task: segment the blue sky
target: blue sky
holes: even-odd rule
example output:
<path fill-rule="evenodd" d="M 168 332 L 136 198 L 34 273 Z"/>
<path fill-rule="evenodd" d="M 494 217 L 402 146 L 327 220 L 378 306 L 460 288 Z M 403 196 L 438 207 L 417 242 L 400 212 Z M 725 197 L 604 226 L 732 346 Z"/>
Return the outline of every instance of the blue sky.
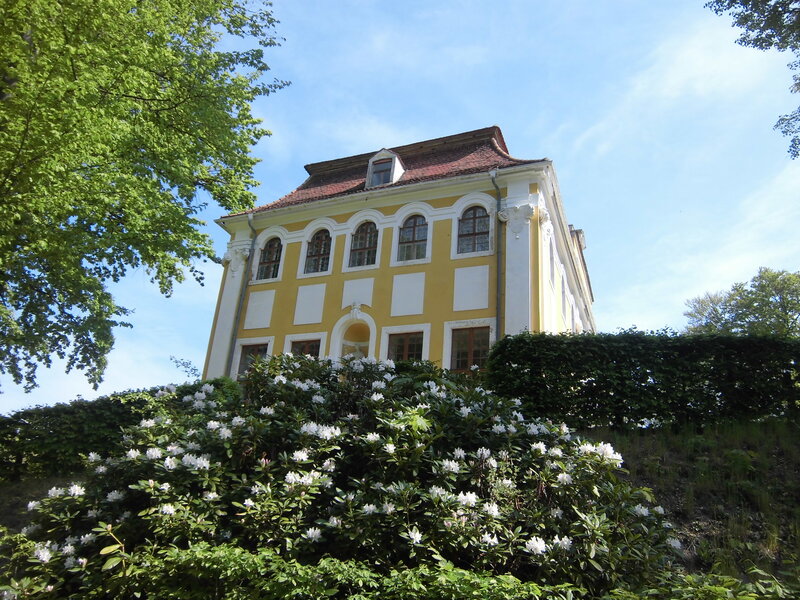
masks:
<path fill-rule="evenodd" d="M 398 4 L 378 0 L 275 0 L 274 10 L 284 44 L 267 55 L 275 77 L 293 81 L 291 86 L 259 101 L 253 109 L 274 134 L 256 146 L 259 203 L 268 203 L 303 183 L 306 164 L 497 124 L 501 127 L 511 154 L 519 158 L 549 158 L 554 161 L 569 222 L 586 231 L 586 257 L 596 299 L 594 310 L 599 329 L 684 327 L 684 300 L 752 278 L 760 266 L 800 271 L 800 162 L 788 159 L 787 140 L 771 128 L 778 116 L 794 110 L 800 97 L 789 93 L 791 56 L 745 48 L 734 43 L 738 34 L 727 17 L 718 17 L 703 7 L 703 0 L 584 0 L 406 1 Z M 222 267 L 207 264 L 205 287 L 190 282 L 178 287 L 172 298 L 162 298 L 143 272 L 134 272 L 114 290 L 120 303 L 134 309 L 132 329 L 119 330 L 101 389 L 93 391 L 79 371 L 64 375 L 61 362 L 39 372 L 40 388 L 28 395 L 7 378 L 1 378 L 0 412 L 187 379 L 169 360 L 170 354 L 203 365 Z M 219 255 L 224 253 L 226 236 L 212 221 L 222 213 L 212 206 L 205 215 Z"/>

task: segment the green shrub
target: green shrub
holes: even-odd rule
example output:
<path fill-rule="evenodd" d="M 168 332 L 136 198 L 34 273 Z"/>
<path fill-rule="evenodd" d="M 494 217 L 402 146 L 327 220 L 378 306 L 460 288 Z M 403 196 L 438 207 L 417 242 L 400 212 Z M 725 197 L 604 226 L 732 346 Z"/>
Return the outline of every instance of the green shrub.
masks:
<path fill-rule="evenodd" d="M 566 426 L 526 418 L 516 401 L 497 397 L 428 364 L 398 368 L 369 359 L 318 361 L 286 355 L 255 365 L 243 396 L 230 383 L 206 384 L 200 389 L 167 394 L 154 413 L 125 431 L 122 448 L 105 457 L 92 452 L 82 483 L 51 490 L 47 497 L 30 504 L 32 522 L 21 535 L 5 537 L 3 570 L 8 593 L 58 598 L 447 598 L 545 598 L 598 597 L 616 588 L 636 590 L 669 564 L 678 544 L 648 490 L 634 488 L 617 477 L 621 458 L 609 445 L 576 439 Z"/>
<path fill-rule="evenodd" d="M 504 338 L 493 347 L 488 361 L 487 380 L 490 387 L 501 395 L 520 398 L 529 412 L 580 427 L 602 426 L 625 427 L 655 424 L 692 424 L 699 426 L 734 419 L 756 419 L 785 414 L 796 417 L 800 398 L 798 366 L 800 362 L 800 339 L 748 336 L 652 334 L 629 330 L 620 334 L 554 335 L 525 333 Z"/>
<path fill-rule="evenodd" d="M 15 481 L 25 477 L 42 477 L 73 473 L 83 470 L 85 456 L 92 451 L 108 455 L 119 447 L 121 429 L 138 423 L 141 419 L 159 410 L 162 404 L 185 390 L 190 390 L 191 386 L 169 386 L 163 390 L 156 389 L 125 392 L 90 400 L 79 399 L 71 402 L 25 409 L 6 416 L 0 415 L 0 480 Z M 237 386 L 231 379 L 222 378 L 214 382 L 219 386 Z"/>

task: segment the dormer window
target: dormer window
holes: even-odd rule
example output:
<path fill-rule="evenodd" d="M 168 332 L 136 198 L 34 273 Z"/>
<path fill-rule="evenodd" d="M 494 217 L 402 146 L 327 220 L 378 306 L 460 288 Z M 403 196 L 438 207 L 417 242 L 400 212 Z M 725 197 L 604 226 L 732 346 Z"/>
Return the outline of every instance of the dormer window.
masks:
<path fill-rule="evenodd" d="M 368 171 L 366 179 L 366 187 L 370 188 L 395 183 L 398 181 L 404 172 L 404 169 L 398 155 L 388 150 L 383 149 L 371 158 L 368 165 Z"/>
<path fill-rule="evenodd" d="M 372 166 L 372 174 L 370 182 L 370 187 L 382 185 L 391 182 L 392 160 L 390 159 L 385 159 L 380 161 L 376 161 Z"/>

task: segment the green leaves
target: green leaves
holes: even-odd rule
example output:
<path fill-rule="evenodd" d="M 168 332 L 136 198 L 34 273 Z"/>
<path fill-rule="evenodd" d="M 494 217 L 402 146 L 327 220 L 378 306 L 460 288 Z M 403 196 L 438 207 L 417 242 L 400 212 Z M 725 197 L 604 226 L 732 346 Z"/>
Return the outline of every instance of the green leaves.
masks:
<path fill-rule="evenodd" d="M 6 34 L 0 41 L 0 234 L 0 368 L 18 383 L 34 387 L 37 364 L 48 365 L 52 354 L 68 359 L 68 369 L 83 369 L 92 383 L 100 382 L 115 327 L 124 326 L 128 311 L 114 302 L 105 285 L 118 280 L 130 269 L 142 268 L 167 296 L 187 272 L 198 278 L 195 262 L 214 256 L 208 237 L 198 231 L 197 215 L 209 197 L 227 211 L 241 211 L 253 205 L 253 168 L 257 160 L 249 155 L 251 147 L 267 133 L 251 115 L 250 102 L 285 85 L 260 81 L 268 69 L 260 47 L 274 46 L 273 19 L 267 7 L 234 0 L 199 0 L 187 3 L 170 0 L 116 0 L 88 1 L 35 0 L 3 4 L 0 16 Z M 219 50 L 222 31 L 245 38 L 241 44 L 257 46 L 234 52 Z"/>

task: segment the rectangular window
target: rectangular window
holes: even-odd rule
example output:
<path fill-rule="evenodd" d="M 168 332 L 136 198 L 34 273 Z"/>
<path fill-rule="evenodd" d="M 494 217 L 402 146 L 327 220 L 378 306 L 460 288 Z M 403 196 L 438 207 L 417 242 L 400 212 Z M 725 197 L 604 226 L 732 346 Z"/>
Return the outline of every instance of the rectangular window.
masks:
<path fill-rule="evenodd" d="M 423 346 L 423 332 L 407 332 L 409 333 L 390 334 L 388 342 L 388 354 L 387 358 L 395 361 L 404 360 L 422 360 Z"/>
<path fill-rule="evenodd" d="M 242 346 L 238 369 L 237 373 L 239 377 L 244 376 L 246 372 L 258 358 L 266 358 L 268 355 L 268 344 L 255 344 L 251 345 L 246 345 Z"/>
<path fill-rule="evenodd" d="M 321 342 L 319 339 L 313 339 L 309 340 L 301 340 L 293 341 L 291 345 L 291 350 L 292 354 L 305 355 L 309 355 L 315 357 L 319 357 Z"/>
<path fill-rule="evenodd" d="M 385 159 L 383 160 L 375 161 L 372 165 L 372 173 L 370 185 L 372 187 L 389 183 L 391 179 L 392 159 Z"/>
<path fill-rule="evenodd" d="M 474 364 L 481 368 L 485 365 L 489 351 L 489 341 L 490 327 L 477 327 L 473 328 L 456 329 L 452 330 L 451 362 L 450 369 L 456 371 L 468 371 Z"/>

